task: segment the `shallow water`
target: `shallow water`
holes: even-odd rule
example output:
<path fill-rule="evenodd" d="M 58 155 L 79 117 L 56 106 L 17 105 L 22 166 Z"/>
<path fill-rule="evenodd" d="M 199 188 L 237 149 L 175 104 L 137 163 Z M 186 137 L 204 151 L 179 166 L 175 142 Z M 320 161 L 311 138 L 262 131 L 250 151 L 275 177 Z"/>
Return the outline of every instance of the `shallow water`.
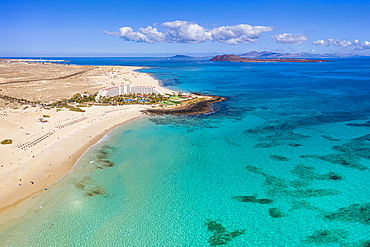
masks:
<path fill-rule="evenodd" d="M 176 89 L 214 94 L 228 97 L 227 101 L 214 105 L 214 113 L 200 116 L 169 116 L 149 117 L 133 121 L 119 128 L 84 155 L 73 171 L 56 184 L 22 206 L 28 210 L 24 216 L 0 226 L 0 246 L 214 246 L 218 245 L 241 246 L 365 246 L 370 239 L 370 195 L 369 190 L 370 150 L 369 103 L 370 59 L 337 59 L 332 63 L 253 64 L 218 62 L 199 60 L 170 61 L 163 59 L 71 58 L 71 63 L 86 64 L 115 64 L 149 66 L 143 71 L 152 73 L 167 86 Z"/>

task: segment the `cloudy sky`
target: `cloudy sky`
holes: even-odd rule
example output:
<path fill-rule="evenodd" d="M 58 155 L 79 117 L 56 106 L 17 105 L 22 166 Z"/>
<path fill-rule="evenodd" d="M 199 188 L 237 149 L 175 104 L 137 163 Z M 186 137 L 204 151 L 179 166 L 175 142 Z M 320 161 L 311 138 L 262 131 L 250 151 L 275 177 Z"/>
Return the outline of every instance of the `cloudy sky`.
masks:
<path fill-rule="evenodd" d="M 43 0 L 0 0 L 0 56 L 158 56 L 178 54 L 201 55 L 223 54 L 227 53 L 238 54 L 256 50 L 257 51 L 335 53 L 370 55 L 370 0 L 364 0 L 269 0 L 227 0 L 188 0 L 184 1 L 176 0 L 130 0 L 65 0 L 61 1 Z"/>

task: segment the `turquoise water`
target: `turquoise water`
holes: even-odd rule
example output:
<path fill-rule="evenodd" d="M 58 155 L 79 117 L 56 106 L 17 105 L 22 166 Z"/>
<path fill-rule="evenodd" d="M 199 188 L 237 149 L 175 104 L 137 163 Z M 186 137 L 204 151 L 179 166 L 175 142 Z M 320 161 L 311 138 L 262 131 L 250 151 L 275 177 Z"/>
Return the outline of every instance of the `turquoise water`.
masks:
<path fill-rule="evenodd" d="M 370 112 L 370 58 L 338 59 L 331 63 L 299 64 L 255 64 L 180 60 L 119 58 L 70 58 L 72 64 L 108 64 L 149 66 L 143 71 L 152 73 L 169 88 L 200 92 L 225 96 L 228 100 L 213 106 L 214 113 L 209 115 L 147 117 L 130 122 L 112 132 L 83 156 L 73 171 L 56 184 L 23 205 L 28 208 L 24 215 L 0 226 L 0 246 L 211 246 L 369 246 L 370 240 L 370 124 L 369 120 Z"/>

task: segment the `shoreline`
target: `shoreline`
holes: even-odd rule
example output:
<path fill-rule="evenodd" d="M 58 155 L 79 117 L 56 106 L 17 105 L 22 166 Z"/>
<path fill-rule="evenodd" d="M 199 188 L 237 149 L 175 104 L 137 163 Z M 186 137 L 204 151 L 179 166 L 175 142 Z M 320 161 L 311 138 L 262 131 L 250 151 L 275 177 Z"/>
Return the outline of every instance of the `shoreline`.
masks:
<path fill-rule="evenodd" d="M 72 171 L 79 159 L 91 148 L 97 144 L 110 132 L 126 123 L 139 118 L 145 116 L 142 112 L 145 108 L 141 106 L 121 107 L 122 114 L 113 115 L 84 126 L 80 122 L 80 126 L 72 126 L 64 138 L 59 137 L 58 141 L 55 140 L 44 148 L 40 150 L 21 150 L 24 162 L 20 162 L 17 166 L 9 170 L 8 174 L 2 172 L 0 175 L 2 186 L 4 192 L 0 194 L 0 215 L 6 214 L 19 205 L 56 183 L 66 175 Z M 29 166 L 26 172 L 23 171 L 23 166 L 27 164 Z M 32 154 L 32 158 L 25 158 L 25 154 Z M 95 108 L 103 108 L 95 110 L 106 110 L 105 107 L 98 106 Z M 109 107 L 110 110 L 114 109 L 118 107 Z M 129 113 L 130 115 L 123 116 L 125 113 Z M 43 153 L 45 149 L 49 153 Z M 5 166 L 0 169 L 8 168 Z M 8 175 L 11 171 L 11 176 Z"/>
<path fill-rule="evenodd" d="M 226 99 L 218 96 L 208 96 L 204 95 L 204 99 L 185 106 L 163 109 L 154 109 L 147 105 L 99 106 L 86 107 L 83 112 L 76 112 L 58 108 L 46 109 L 38 106 L 32 107 L 10 108 L 0 109 L 0 141 L 10 139 L 14 143 L 8 144 L 0 144 L 0 150 L 2 154 L 0 158 L 0 186 L 2 190 L 0 194 L 0 215 L 6 215 L 24 202 L 52 186 L 73 170 L 76 164 L 88 150 L 97 144 L 110 132 L 128 122 L 144 116 L 163 114 L 181 115 L 188 114 L 203 114 L 209 112 L 211 104 L 225 100 Z M 157 87 L 164 92 L 177 92 L 166 88 L 155 78 L 148 73 L 136 71 L 145 68 L 141 66 L 111 66 L 91 66 L 92 70 L 102 72 L 104 78 L 98 77 L 94 74 L 91 80 L 92 85 L 97 85 L 96 80 L 108 80 L 103 84 L 99 84 L 101 88 L 109 84 L 114 85 L 121 84 L 122 80 L 128 81 L 134 85 L 145 85 Z M 49 66 L 57 66 L 53 64 Z"/>
<path fill-rule="evenodd" d="M 108 129 L 106 129 L 102 132 L 97 135 L 74 153 L 71 160 L 67 160 L 68 165 L 65 173 L 61 176 L 57 178 L 54 182 L 39 190 L 34 192 L 23 198 L 21 198 L 13 203 L 6 206 L 0 206 L 0 216 L 4 216 L 10 212 L 16 207 L 20 205 L 24 202 L 27 201 L 46 189 L 56 184 L 67 175 L 72 172 L 76 165 L 81 159 L 90 149 L 99 144 L 101 140 L 115 130 L 125 124 L 146 116 L 144 115 L 139 115 L 135 117 L 127 120 L 126 120 L 121 123 L 116 124 Z M 13 219 L 9 219 L 5 222 L 7 222 Z"/>
<path fill-rule="evenodd" d="M 116 128 L 132 120 L 145 116 L 143 112 L 149 106 L 137 105 L 111 106 L 97 106 L 85 107 L 83 112 L 74 112 L 64 108 L 60 109 L 56 108 L 47 109 L 37 106 L 28 106 L 14 107 L 10 105 L 0 110 L 0 133 L 1 141 L 8 139 L 12 140 L 12 144 L 0 144 L 0 185 L 2 189 L 0 193 L 0 215 L 4 215 L 12 211 L 16 207 L 57 182 L 72 170 L 75 165 L 85 152 L 98 143 L 103 137 Z M 90 83 L 92 89 L 100 88 L 112 85 L 121 84 L 122 80 L 135 85 L 148 85 L 157 87 L 166 91 L 172 91 L 162 86 L 159 81 L 153 78 L 147 73 L 135 71 L 144 68 L 140 66 L 89 66 L 95 73 L 85 79 L 84 84 Z M 52 64 L 9 64 L 14 77 L 0 78 L 1 83 L 9 80 L 25 80 L 16 76 L 20 68 L 38 68 L 32 75 L 36 84 L 38 80 L 48 79 L 45 73 L 49 68 L 65 70 L 71 73 L 86 66 Z M 9 84 L 0 83 L 3 92 Z M 49 93 L 58 93 L 58 87 L 54 87 Z M 67 78 L 64 83 L 69 86 L 72 80 Z M 24 83 L 23 91 L 28 90 L 28 84 Z M 49 76 L 55 78 L 54 74 Z M 46 123 L 39 120 L 44 119 Z M 19 75 L 23 75 L 21 70 Z"/>

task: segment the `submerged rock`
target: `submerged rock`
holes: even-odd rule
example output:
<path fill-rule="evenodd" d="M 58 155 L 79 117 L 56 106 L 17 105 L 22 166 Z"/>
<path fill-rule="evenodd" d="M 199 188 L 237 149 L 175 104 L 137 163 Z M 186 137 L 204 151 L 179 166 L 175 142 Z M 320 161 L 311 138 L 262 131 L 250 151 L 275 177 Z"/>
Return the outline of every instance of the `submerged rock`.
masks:
<path fill-rule="evenodd" d="M 314 180 L 343 180 L 344 178 L 345 177 L 341 175 L 333 172 L 331 172 L 324 174 L 320 174 L 315 172 L 315 168 L 311 166 L 305 166 L 301 164 L 302 165 L 298 165 L 290 172 L 296 175 L 301 179 Z"/>
<path fill-rule="evenodd" d="M 259 143 L 255 145 L 254 148 L 269 148 L 277 146 L 281 145 L 280 144 L 274 143 Z"/>
<path fill-rule="evenodd" d="M 360 204 L 353 204 L 349 206 L 341 208 L 334 212 L 324 214 L 324 218 L 331 221 L 335 220 L 347 222 L 356 222 L 368 225 L 370 225 L 370 202 L 366 203 Z"/>
<path fill-rule="evenodd" d="M 296 147 L 303 146 L 301 144 L 293 143 L 289 143 L 288 145 L 292 147 Z"/>
<path fill-rule="evenodd" d="M 289 161 L 289 159 L 287 157 L 279 155 L 270 155 L 270 157 L 272 160 L 281 161 Z"/>
<path fill-rule="evenodd" d="M 334 138 L 331 137 L 326 135 L 322 135 L 322 137 L 330 141 L 340 141 L 340 139 Z"/>
<path fill-rule="evenodd" d="M 243 234 L 246 230 L 247 229 L 238 230 L 230 232 L 226 230 L 226 229 L 220 222 L 216 221 L 207 220 L 205 224 L 207 226 L 207 230 L 213 234 L 209 239 L 208 241 L 211 246 L 224 245 L 231 241 L 236 237 Z"/>
<path fill-rule="evenodd" d="M 275 208 L 270 208 L 268 209 L 269 213 L 269 215 L 273 218 L 279 218 L 287 216 L 281 211 L 281 209 L 274 207 Z"/>
<path fill-rule="evenodd" d="M 345 125 L 349 126 L 362 127 L 370 127 L 370 121 L 366 121 L 366 122 L 361 124 L 357 123 L 348 123 Z"/>
<path fill-rule="evenodd" d="M 273 200 L 265 198 L 259 199 L 256 198 L 256 196 L 235 196 L 232 198 L 240 202 L 247 202 L 259 204 L 269 204 L 273 202 Z"/>
<path fill-rule="evenodd" d="M 337 195 L 341 194 L 341 192 L 337 190 L 333 189 L 317 189 L 307 188 L 305 189 L 298 189 L 292 192 L 292 196 L 300 198 L 319 197 L 335 195 Z"/>
<path fill-rule="evenodd" d="M 117 149 L 111 146 L 105 145 L 101 148 L 101 149 L 97 151 L 97 154 L 95 159 L 94 166 L 98 169 L 103 169 L 111 167 L 115 166 L 114 165 L 114 163 L 108 160 L 109 153 L 116 150 Z"/>
<path fill-rule="evenodd" d="M 362 165 L 357 161 L 359 161 L 359 157 L 354 156 L 346 154 L 329 154 L 327 155 L 322 155 L 324 156 L 316 155 L 302 155 L 299 157 L 304 158 L 313 158 L 323 160 L 333 164 L 337 164 L 351 168 L 357 169 L 359 170 L 363 170 L 367 169 L 367 167 Z"/>
<path fill-rule="evenodd" d="M 295 201 L 292 201 L 292 206 L 290 210 L 292 211 L 301 209 L 316 210 L 317 212 L 317 208 L 314 206 L 312 206 L 310 202 L 303 200 L 297 201 L 293 200 Z"/>
<path fill-rule="evenodd" d="M 338 243 L 343 243 L 341 242 L 349 236 L 348 232 L 344 230 L 338 229 L 320 229 L 322 230 L 317 230 L 311 235 L 306 238 L 304 242 L 309 243 L 319 244 Z"/>
<path fill-rule="evenodd" d="M 258 174 L 262 174 L 263 172 L 261 168 L 260 167 L 252 166 L 246 166 L 247 170 L 248 170 L 254 173 Z"/>
<path fill-rule="evenodd" d="M 89 177 L 87 176 L 86 176 L 80 181 L 75 183 L 76 188 L 82 190 L 85 197 L 93 197 L 99 195 L 106 196 L 106 192 L 104 188 L 102 186 L 98 185 L 98 183 Z"/>

